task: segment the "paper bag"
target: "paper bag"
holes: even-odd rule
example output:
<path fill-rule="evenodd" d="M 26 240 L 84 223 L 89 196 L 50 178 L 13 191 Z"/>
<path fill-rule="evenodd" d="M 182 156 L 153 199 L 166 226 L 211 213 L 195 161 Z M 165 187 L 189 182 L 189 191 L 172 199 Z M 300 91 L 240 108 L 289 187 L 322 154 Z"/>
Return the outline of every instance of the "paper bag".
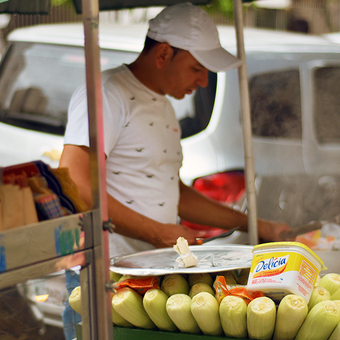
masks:
<path fill-rule="evenodd" d="M 2 205 L 3 230 L 5 230 L 24 225 L 23 197 L 20 191 L 20 187 L 16 185 L 7 184 L 7 185 L 0 186 L 0 194 Z"/>
<path fill-rule="evenodd" d="M 38 222 L 38 219 L 32 192 L 29 187 L 21 188 L 18 185 L 6 184 L 1 186 L 0 187 L 0 206 L 1 210 L 0 215 L 1 219 L 0 226 L 0 230 L 5 230 L 21 226 L 32 223 Z"/>

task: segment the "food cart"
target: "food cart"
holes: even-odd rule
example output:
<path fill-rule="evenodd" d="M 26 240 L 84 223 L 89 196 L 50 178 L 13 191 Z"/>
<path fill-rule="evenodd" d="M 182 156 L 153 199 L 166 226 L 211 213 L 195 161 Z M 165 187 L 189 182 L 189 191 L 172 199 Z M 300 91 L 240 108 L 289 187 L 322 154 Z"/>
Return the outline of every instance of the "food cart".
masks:
<path fill-rule="evenodd" d="M 85 38 L 85 49 L 90 139 L 91 175 L 93 203 L 93 210 L 86 212 L 0 232 L 1 259 L 0 264 L 0 290 L 25 281 L 78 265 L 82 266 L 80 277 L 82 290 L 82 339 L 121 339 L 140 339 L 148 337 L 167 339 L 177 338 L 178 334 L 173 335 L 169 333 L 122 329 L 118 327 L 113 328 L 111 318 L 110 263 L 108 247 L 108 235 L 113 230 L 107 213 L 105 166 L 103 147 L 103 129 L 102 114 L 101 79 L 99 57 L 100 53 L 98 39 L 99 10 L 104 10 L 152 6 L 165 6 L 180 2 L 175 0 L 162 0 L 154 1 L 132 0 L 119 1 L 113 0 L 74 0 L 75 9 L 83 15 Z M 255 197 L 254 170 L 251 140 L 251 130 L 247 75 L 243 39 L 242 0 L 234 0 L 234 9 L 238 56 L 243 62 L 239 69 L 239 79 L 245 151 L 246 183 L 248 206 L 250 244 L 257 244 L 256 207 Z M 0 2 L 0 13 L 16 13 L 47 14 L 50 6 L 49 0 L 6 0 Z M 74 241 L 78 243 L 81 232 L 85 234 L 85 244 L 74 249 Z M 181 334 L 182 339 L 197 339 L 201 337 Z M 196 0 L 194 4 L 205 4 L 210 1 Z M 205 339 L 216 339 L 213 337 L 205 337 Z M 18 252 L 18 248 L 26 251 Z"/>

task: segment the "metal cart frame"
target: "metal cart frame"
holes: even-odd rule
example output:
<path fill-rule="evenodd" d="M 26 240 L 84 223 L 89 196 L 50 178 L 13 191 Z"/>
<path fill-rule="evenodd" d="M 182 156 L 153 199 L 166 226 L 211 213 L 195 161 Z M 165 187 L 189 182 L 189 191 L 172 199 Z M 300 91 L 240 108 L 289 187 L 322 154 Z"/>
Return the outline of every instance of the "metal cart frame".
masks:
<path fill-rule="evenodd" d="M 83 214 L 78 214 L 6 231 L 0 232 L 0 245 L 5 252 L 7 267 L 1 271 L 0 289 L 31 279 L 52 273 L 61 269 L 66 269 L 78 264 L 82 265 L 80 277 L 82 290 L 82 340 L 97 339 L 105 340 L 113 339 L 113 330 L 111 316 L 111 292 L 109 288 L 110 279 L 109 268 L 109 254 L 108 241 L 110 225 L 108 214 L 106 192 L 106 183 L 103 132 L 101 79 L 100 66 L 100 51 L 98 37 L 99 15 L 99 0 L 81 0 L 85 38 L 86 76 L 90 133 L 90 158 L 93 204 L 92 210 Z M 250 244 L 258 244 L 254 165 L 251 137 L 251 126 L 249 96 L 246 63 L 243 38 L 242 0 L 233 0 L 238 56 L 243 62 L 238 69 L 245 154 L 245 172 L 248 207 L 248 223 Z M 83 249 L 73 253 L 73 243 L 63 244 L 62 253 L 57 245 L 65 239 L 60 236 L 64 233 L 78 236 L 81 231 L 85 231 L 85 244 Z M 165 1 L 160 0 L 151 2 L 153 6 L 159 5 L 163 6 L 181 1 Z M 104 9 L 117 9 L 116 1 L 105 1 L 112 6 Z M 140 1 L 131 0 L 130 6 L 142 5 Z M 23 253 L 18 253 L 18 249 L 26 249 Z M 79 5 L 79 0 L 73 0 Z"/>

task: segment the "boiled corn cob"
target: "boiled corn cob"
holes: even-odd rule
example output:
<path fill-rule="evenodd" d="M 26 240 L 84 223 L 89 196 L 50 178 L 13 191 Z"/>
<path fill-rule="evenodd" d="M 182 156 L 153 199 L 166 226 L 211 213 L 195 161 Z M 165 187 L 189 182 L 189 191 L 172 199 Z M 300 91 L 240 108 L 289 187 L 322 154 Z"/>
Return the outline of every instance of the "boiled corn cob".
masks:
<path fill-rule="evenodd" d="M 330 335 L 340 320 L 340 311 L 336 303 L 330 300 L 325 300 L 327 301 L 322 301 L 317 304 L 311 309 L 296 336 L 295 340 L 327 340 Z"/>
<path fill-rule="evenodd" d="M 176 331 L 178 329 L 167 313 L 166 308 L 166 304 L 168 297 L 162 290 L 158 289 L 150 289 L 144 294 L 143 301 L 143 305 L 145 310 L 151 319 L 160 330 L 172 331 Z"/>
<path fill-rule="evenodd" d="M 143 300 L 142 296 L 132 289 L 128 287 L 125 287 L 120 289 L 113 295 L 112 300 L 112 305 L 116 312 L 120 315 L 126 320 L 135 326 L 141 328 L 147 329 L 151 329 L 155 328 L 155 325 L 147 314 L 144 309 L 142 300 Z"/>
<path fill-rule="evenodd" d="M 188 295 L 184 294 L 174 294 L 167 299 L 166 306 L 166 310 L 169 316 L 174 323 L 181 332 L 190 333 L 200 333 L 200 329 L 197 324 L 197 323 L 192 314 L 191 309 L 191 299 Z"/>
<path fill-rule="evenodd" d="M 340 289 L 340 275 L 335 273 L 328 273 L 321 278 L 318 284 L 318 286 L 322 286 L 323 287 L 332 295 L 339 289 Z"/>
<path fill-rule="evenodd" d="M 117 282 L 122 282 L 122 281 L 131 279 L 135 276 L 129 275 L 121 275 Z"/>
<path fill-rule="evenodd" d="M 325 300 L 330 300 L 330 294 L 324 287 L 320 286 L 315 286 L 317 287 L 314 287 L 308 303 L 308 307 L 309 311 L 318 303 Z"/>
<path fill-rule="evenodd" d="M 220 304 L 219 309 L 220 318 L 223 330 L 225 335 L 230 337 L 239 338 L 247 338 L 247 305 L 245 301 L 241 298 L 236 296 L 229 295 L 224 297 Z"/>
<path fill-rule="evenodd" d="M 328 339 L 329 340 L 339 340 L 340 338 L 340 322 L 339 322 L 333 331 Z"/>
<path fill-rule="evenodd" d="M 292 294 L 287 295 L 281 300 L 277 310 L 277 316 L 276 320 L 274 333 L 273 340 L 293 340 L 305 319 L 308 313 L 308 307 L 305 299 L 300 296 Z"/>
<path fill-rule="evenodd" d="M 250 271 L 250 268 L 244 268 L 246 269 L 241 269 L 241 270 L 237 278 L 237 282 L 242 285 L 247 285 L 248 280 Z"/>
<path fill-rule="evenodd" d="M 197 283 L 205 283 L 212 287 L 213 283 L 213 281 L 212 276 L 208 273 L 193 273 L 188 275 L 188 282 L 190 287 Z"/>
<path fill-rule="evenodd" d="M 271 339 L 274 331 L 276 315 L 276 308 L 274 302 L 270 298 L 266 297 L 259 297 L 249 302 L 247 309 L 247 323 L 248 335 L 250 339 L 256 339 L 267 340 Z"/>
<path fill-rule="evenodd" d="M 187 281 L 182 275 L 178 274 L 169 274 L 164 277 L 162 282 L 161 285 L 161 290 L 163 291 L 169 296 L 176 294 L 188 294 L 189 292 L 189 285 Z"/>
<path fill-rule="evenodd" d="M 192 298 L 191 305 L 191 311 L 199 327 L 204 334 L 211 335 L 222 335 L 223 331 L 219 315 L 219 304 L 214 296 L 207 292 L 200 292 Z"/>
<path fill-rule="evenodd" d="M 76 286 L 72 291 L 69 297 L 69 303 L 72 309 L 78 313 L 81 314 L 82 309 L 81 300 L 81 288 L 80 286 Z"/>
<path fill-rule="evenodd" d="M 118 282 L 122 276 L 121 274 L 116 273 L 111 270 L 110 271 L 110 280 L 114 282 Z"/>
<path fill-rule="evenodd" d="M 227 285 L 231 285 L 233 286 L 238 284 L 237 280 L 237 276 L 235 272 L 231 270 L 229 271 L 225 271 L 220 273 L 219 275 L 224 277 Z"/>
<path fill-rule="evenodd" d="M 70 305 L 77 313 L 81 314 L 81 287 L 79 286 L 75 288 L 74 289 L 71 294 L 69 300 Z M 115 325 L 119 326 L 128 327 L 132 327 L 133 325 L 126 320 L 117 313 L 112 306 L 112 321 Z"/>
<path fill-rule="evenodd" d="M 122 317 L 119 313 L 116 312 L 113 305 L 112 306 L 112 321 L 114 325 L 125 327 L 133 327 L 133 325 Z"/>
<path fill-rule="evenodd" d="M 330 299 L 333 300 L 340 300 L 340 288 L 334 292 L 331 296 Z"/>
<path fill-rule="evenodd" d="M 213 295 L 214 297 L 215 293 L 214 291 L 211 287 L 211 286 L 206 283 L 195 283 L 191 288 L 189 292 L 189 296 L 192 298 L 197 294 L 203 291 L 207 292 Z"/>

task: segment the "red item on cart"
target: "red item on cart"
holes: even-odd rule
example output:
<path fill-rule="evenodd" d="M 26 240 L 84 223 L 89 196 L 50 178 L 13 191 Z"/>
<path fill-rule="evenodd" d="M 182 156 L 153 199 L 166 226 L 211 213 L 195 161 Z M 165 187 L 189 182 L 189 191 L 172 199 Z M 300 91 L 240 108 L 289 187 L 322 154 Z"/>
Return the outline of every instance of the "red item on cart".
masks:
<path fill-rule="evenodd" d="M 216 296 L 219 303 L 220 303 L 225 296 L 229 295 L 238 296 L 240 297 L 248 304 L 253 300 L 258 297 L 261 297 L 265 295 L 263 293 L 258 291 L 254 292 L 249 292 L 245 287 L 239 286 L 232 288 L 228 289 L 224 276 L 217 276 L 217 277 L 214 283 L 214 287 L 216 292 Z"/>
<path fill-rule="evenodd" d="M 137 277 L 132 277 L 119 282 L 115 282 L 112 287 L 117 290 L 124 287 L 129 287 L 137 292 L 142 295 L 145 294 L 147 290 L 152 289 L 158 289 L 159 287 L 159 282 L 157 277 L 153 276 L 140 277 L 136 276 Z"/>

